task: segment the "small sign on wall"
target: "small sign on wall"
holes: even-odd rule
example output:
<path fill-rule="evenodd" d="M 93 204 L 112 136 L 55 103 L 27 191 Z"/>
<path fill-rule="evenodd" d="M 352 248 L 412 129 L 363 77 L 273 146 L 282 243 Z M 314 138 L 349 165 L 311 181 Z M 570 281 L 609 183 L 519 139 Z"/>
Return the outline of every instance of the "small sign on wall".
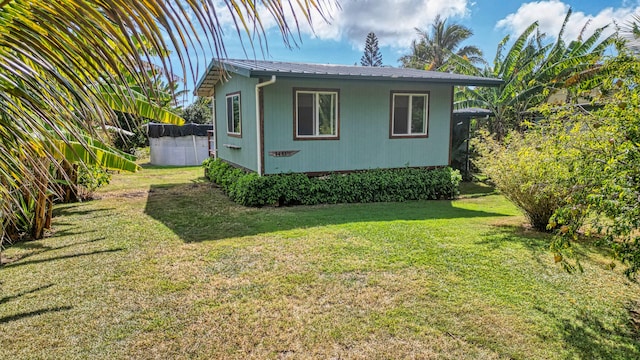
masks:
<path fill-rule="evenodd" d="M 298 153 L 301 150 L 281 150 L 279 151 L 269 151 L 269 156 L 276 157 L 290 157 Z"/>

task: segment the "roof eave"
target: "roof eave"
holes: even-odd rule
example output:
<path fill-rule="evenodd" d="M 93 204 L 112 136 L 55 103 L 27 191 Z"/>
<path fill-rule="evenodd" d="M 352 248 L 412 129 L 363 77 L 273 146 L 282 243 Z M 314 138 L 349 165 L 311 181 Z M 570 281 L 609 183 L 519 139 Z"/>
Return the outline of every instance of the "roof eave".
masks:
<path fill-rule="evenodd" d="M 251 76 L 251 72 L 247 69 L 241 68 L 225 63 L 220 60 L 213 59 L 208 66 L 204 76 L 197 83 L 193 92 L 194 95 L 204 97 L 209 97 L 213 95 L 215 85 L 225 77 L 227 73 L 234 73 L 249 77 Z"/>
<path fill-rule="evenodd" d="M 498 87 L 504 83 L 502 79 L 488 78 L 466 78 L 468 79 L 434 78 L 406 77 L 382 76 L 354 75 L 342 74 L 301 73 L 272 71 L 254 70 L 249 72 L 248 77 L 268 77 L 274 75 L 281 77 L 304 78 L 311 78 L 334 79 L 338 80 L 343 79 L 381 81 L 395 81 L 422 82 L 457 85 L 460 86 L 477 86 Z"/>

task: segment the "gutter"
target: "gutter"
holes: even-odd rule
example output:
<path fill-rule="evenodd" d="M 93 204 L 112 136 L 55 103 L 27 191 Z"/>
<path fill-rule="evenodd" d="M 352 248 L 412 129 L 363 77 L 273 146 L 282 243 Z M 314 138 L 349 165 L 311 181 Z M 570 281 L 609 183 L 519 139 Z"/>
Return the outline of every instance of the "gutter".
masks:
<path fill-rule="evenodd" d="M 261 129 L 260 114 L 260 101 L 259 94 L 260 88 L 276 83 L 276 75 L 271 75 L 271 79 L 265 82 L 259 83 L 255 86 L 255 95 L 256 113 L 255 111 L 256 119 L 256 128 L 257 150 L 257 172 L 258 176 L 262 176 L 262 170 L 263 162 Z"/>

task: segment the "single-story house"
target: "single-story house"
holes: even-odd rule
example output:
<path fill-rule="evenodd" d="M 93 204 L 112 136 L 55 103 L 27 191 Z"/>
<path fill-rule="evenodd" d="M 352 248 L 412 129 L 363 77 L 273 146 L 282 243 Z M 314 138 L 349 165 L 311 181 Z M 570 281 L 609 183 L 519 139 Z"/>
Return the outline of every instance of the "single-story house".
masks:
<path fill-rule="evenodd" d="M 214 98 L 214 115 L 215 155 L 223 160 L 261 175 L 294 172 L 316 174 L 381 168 L 434 167 L 450 165 L 451 160 L 451 137 L 453 122 L 453 86 L 498 86 L 503 82 L 499 79 L 466 76 L 455 74 L 402 68 L 353 66 L 228 59 L 213 61 L 196 86 L 195 95 Z"/>

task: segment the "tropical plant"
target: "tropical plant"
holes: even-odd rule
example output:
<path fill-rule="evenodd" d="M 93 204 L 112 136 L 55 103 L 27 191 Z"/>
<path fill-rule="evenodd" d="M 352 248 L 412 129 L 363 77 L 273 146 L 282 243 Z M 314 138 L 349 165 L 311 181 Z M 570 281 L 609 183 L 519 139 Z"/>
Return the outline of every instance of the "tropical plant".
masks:
<path fill-rule="evenodd" d="M 580 94 L 588 94 L 601 84 L 601 76 L 606 75 L 602 66 L 605 52 L 614 42 L 616 34 L 600 39 L 607 26 L 596 29 L 590 37 L 583 38 L 588 22 L 578 38 L 568 43 L 563 39 L 566 27 L 571 15 L 570 10 L 565 18 L 563 25 L 554 42 L 544 44 L 546 35 L 540 32 L 538 21 L 531 24 L 512 44 L 510 48 L 506 50 L 510 37 L 505 37 L 498 46 L 493 65 L 480 70 L 464 58 L 452 55 L 446 69 L 470 75 L 499 78 L 505 81 L 500 87 L 486 88 L 460 88 L 455 95 L 455 108 L 479 107 L 491 110 L 494 115 L 488 123 L 488 130 L 498 138 L 504 137 L 510 129 L 523 129 L 522 125 L 533 116 L 532 109 L 548 101 L 552 95 L 561 90 L 568 92 L 564 102 L 576 102 Z"/>
<path fill-rule="evenodd" d="M 146 71 L 151 63 L 158 63 L 165 73 L 171 73 L 174 66 L 165 55 L 170 47 L 180 62 L 179 68 L 185 71 L 189 65 L 189 46 L 209 47 L 216 56 L 224 55 L 217 1 L 112 0 L 102 1 L 78 0 L 43 1 L 29 0 L 0 1 L 0 185 L 0 214 L 5 225 L 14 222 L 25 199 L 36 199 L 34 237 L 42 236 L 51 187 L 55 179 L 53 168 L 63 171 L 62 162 L 95 163 L 105 167 L 135 170 L 137 166 L 120 155 L 93 145 L 87 140 L 101 137 L 97 129 L 113 124 L 114 110 L 139 114 L 145 99 L 150 103 L 154 93 L 151 79 Z M 223 1 L 238 29 L 259 37 L 263 31 L 260 14 L 264 8 L 276 20 L 287 44 L 294 35 L 286 20 L 284 8 L 299 9 L 298 15 L 310 22 L 312 10 L 321 12 L 325 2 L 284 2 L 270 0 L 256 1 Z M 155 107 L 147 107 L 148 118 L 165 116 Z M 133 76 L 140 91 L 131 86 L 127 76 Z M 8 235 L 4 225 L 1 242 Z M 200 36 L 196 31 L 198 26 L 204 30 Z"/>
<path fill-rule="evenodd" d="M 402 63 L 403 67 L 430 70 L 438 70 L 449 61 L 452 55 L 456 55 L 464 58 L 473 64 L 484 64 L 482 51 L 475 46 L 468 46 L 460 47 L 461 43 L 470 38 L 473 34 L 472 30 L 460 24 L 447 24 L 447 19 L 443 19 L 438 15 L 435 19 L 430 31 L 416 29 L 419 39 L 412 42 L 412 53 L 404 56 L 399 59 Z"/>
<path fill-rule="evenodd" d="M 361 66 L 365 66 L 376 67 L 382 66 L 382 56 L 379 50 L 378 40 L 374 32 L 370 32 L 367 36 L 365 43 L 364 53 L 360 60 Z"/>

